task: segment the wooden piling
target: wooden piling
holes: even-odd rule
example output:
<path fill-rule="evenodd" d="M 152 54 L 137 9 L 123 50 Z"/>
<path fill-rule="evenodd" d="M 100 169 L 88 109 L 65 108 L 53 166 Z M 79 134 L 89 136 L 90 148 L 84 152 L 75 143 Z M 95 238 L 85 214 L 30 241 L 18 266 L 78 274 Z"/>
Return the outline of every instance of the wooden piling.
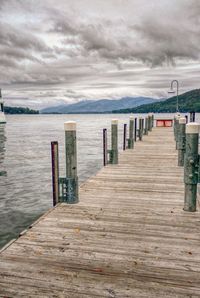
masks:
<path fill-rule="evenodd" d="M 107 129 L 103 129 L 103 165 L 106 166 L 108 162 L 107 158 L 108 154 L 107 143 Z"/>
<path fill-rule="evenodd" d="M 110 159 L 110 163 L 113 164 L 118 164 L 118 121 L 117 119 L 113 119 L 111 122 L 111 144 Z"/>
<path fill-rule="evenodd" d="M 145 125 L 144 134 L 147 135 L 148 135 L 148 117 L 145 117 Z"/>
<path fill-rule="evenodd" d="M 66 164 L 66 202 L 71 204 L 79 202 L 78 201 L 78 187 L 77 166 L 77 155 L 76 134 L 76 122 L 73 121 L 69 121 L 64 123 L 65 135 L 65 144 Z"/>
<path fill-rule="evenodd" d="M 179 130 L 177 146 L 178 152 L 178 166 L 184 166 L 184 161 L 185 145 L 185 133 L 186 121 L 185 117 L 179 119 Z"/>
<path fill-rule="evenodd" d="M 123 151 L 127 150 L 126 149 L 127 134 L 127 124 L 124 124 L 123 137 Z"/>
<path fill-rule="evenodd" d="M 53 206 L 55 206 L 59 201 L 59 157 L 58 142 L 56 141 L 52 142 L 51 143 L 51 151 L 52 169 L 52 182 L 53 200 Z"/>
<path fill-rule="evenodd" d="M 128 149 L 133 149 L 134 147 L 134 120 L 133 116 L 130 116 L 129 123 L 129 134 L 128 145 Z"/>
<path fill-rule="evenodd" d="M 142 141 L 143 133 L 143 120 L 140 116 L 139 121 L 139 140 Z"/>
<path fill-rule="evenodd" d="M 134 132 L 134 137 L 136 143 L 137 141 L 137 118 L 135 118 Z"/>
<path fill-rule="evenodd" d="M 195 112 L 190 112 L 190 122 L 195 122 Z"/>
<path fill-rule="evenodd" d="M 186 126 L 186 148 L 184 160 L 184 178 L 185 188 L 184 209 L 186 211 L 192 212 L 196 211 L 196 207 L 197 187 L 198 179 L 199 157 L 198 152 L 199 130 L 200 126 L 198 123 L 192 122 L 194 123 L 188 123 Z"/>

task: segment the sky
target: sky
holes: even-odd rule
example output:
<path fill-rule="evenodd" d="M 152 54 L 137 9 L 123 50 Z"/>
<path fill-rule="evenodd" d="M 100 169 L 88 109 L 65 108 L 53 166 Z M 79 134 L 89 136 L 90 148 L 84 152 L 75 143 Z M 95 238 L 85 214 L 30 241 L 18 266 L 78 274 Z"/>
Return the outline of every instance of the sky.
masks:
<path fill-rule="evenodd" d="M 175 79 L 179 81 L 181 93 L 192 89 L 199 88 L 200 60 L 200 0 L 58 0 L 0 0 L 0 86 L 7 106 L 23 106 L 37 109 L 67 103 L 73 103 L 87 99 L 117 99 L 127 96 L 145 96 L 159 98 L 167 97 L 171 80 Z"/>

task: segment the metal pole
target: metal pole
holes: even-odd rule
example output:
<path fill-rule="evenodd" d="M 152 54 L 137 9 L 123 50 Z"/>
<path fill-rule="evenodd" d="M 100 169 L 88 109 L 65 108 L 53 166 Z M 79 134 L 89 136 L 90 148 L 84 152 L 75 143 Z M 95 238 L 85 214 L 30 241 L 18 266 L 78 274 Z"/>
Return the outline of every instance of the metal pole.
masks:
<path fill-rule="evenodd" d="M 133 149 L 134 147 L 134 120 L 133 116 L 130 116 L 129 125 L 129 134 L 128 145 L 128 149 Z"/>
<path fill-rule="evenodd" d="M 108 162 L 107 157 L 107 129 L 103 129 L 103 165 L 106 166 Z"/>
<path fill-rule="evenodd" d="M 185 135 L 186 121 L 185 117 L 179 119 L 179 130 L 177 146 L 178 152 L 178 166 L 184 166 L 184 161 L 185 145 L 185 140 L 186 136 Z"/>
<path fill-rule="evenodd" d="M 185 188 L 184 207 L 184 211 L 194 212 L 196 209 L 197 188 L 198 178 L 199 158 L 198 151 L 199 133 L 200 125 L 197 123 L 188 123 L 186 126 L 186 148 L 184 162 L 184 178 Z"/>
<path fill-rule="evenodd" d="M 78 187 L 77 166 L 77 161 L 76 130 L 76 122 L 72 121 L 68 122 L 64 122 L 65 135 L 65 144 L 66 164 L 66 202 L 71 204 L 76 203 L 79 201 L 78 196 Z"/>
<path fill-rule="evenodd" d="M 124 124 L 123 137 L 123 151 L 127 150 L 126 149 L 126 145 L 127 135 L 127 124 Z"/>
<path fill-rule="evenodd" d="M 110 162 L 112 164 L 118 164 L 118 121 L 117 119 L 113 119 L 111 123 L 111 145 Z"/>
<path fill-rule="evenodd" d="M 53 199 L 53 206 L 55 206 L 59 201 L 59 159 L 58 142 L 56 141 L 52 142 L 51 143 L 51 151 L 52 169 L 52 181 Z"/>

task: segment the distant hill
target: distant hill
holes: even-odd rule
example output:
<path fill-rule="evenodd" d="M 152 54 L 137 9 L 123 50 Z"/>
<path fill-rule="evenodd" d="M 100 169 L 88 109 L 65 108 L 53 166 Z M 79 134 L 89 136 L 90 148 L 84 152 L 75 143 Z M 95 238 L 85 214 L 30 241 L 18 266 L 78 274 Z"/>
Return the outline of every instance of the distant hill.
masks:
<path fill-rule="evenodd" d="M 106 99 L 98 100 L 86 100 L 78 102 L 78 103 L 66 105 L 62 105 L 51 107 L 46 108 L 41 110 L 40 113 L 58 113 L 62 114 L 79 113 L 99 113 L 110 112 L 113 110 L 125 109 L 129 108 L 136 107 L 142 104 L 148 104 L 157 101 L 157 100 L 152 98 L 146 97 L 124 97 L 124 98 L 117 100 L 110 100 Z"/>
<path fill-rule="evenodd" d="M 30 109 L 29 108 L 15 107 L 4 107 L 4 110 L 5 114 L 39 114 L 39 111 Z"/>
<path fill-rule="evenodd" d="M 175 96 L 163 101 L 159 101 L 155 103 L 140 105 L 142 106 L 129 108 L 128 109 L 114 110 L 113 113 L 146 113 L 150 112 L 159 113 L 172 113 L 176 112 L 176 104 L 177 100 L 176 96 Z M 182 112 L 188 112 L 192 111 L 196 112 L 200 112 L 200 89 L 196 89 L 179 95 L 179 111 Z"/>

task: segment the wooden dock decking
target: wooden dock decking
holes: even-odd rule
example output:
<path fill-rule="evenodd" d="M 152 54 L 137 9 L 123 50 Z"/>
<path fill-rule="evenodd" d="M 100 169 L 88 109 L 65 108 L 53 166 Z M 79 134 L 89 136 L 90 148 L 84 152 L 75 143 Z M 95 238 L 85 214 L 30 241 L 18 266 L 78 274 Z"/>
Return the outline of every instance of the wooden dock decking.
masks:
<path fill-rule="evenodd" d="M 200 297 L 200 221 L 199 212 L 191 213 L 183 211 L 184 186 L 183 181 L 183 169 L 177 166 L 177 154 L 174 141 L 172 128 L 154 128 L 150 134 L 144 137 L 143 141 L 135 143 L 135 149 L 123 152 L 120 156 L 118 165 L 110 165 L 99 171 L 97 175 L 88 180 L 80 189 L 80 203 L 76 205 L 59 204 L 38 220 L 32 227 L 13 243 L 0 253 L 0 297 L 104 297 L 118 298 L 133 297 Z"/>

